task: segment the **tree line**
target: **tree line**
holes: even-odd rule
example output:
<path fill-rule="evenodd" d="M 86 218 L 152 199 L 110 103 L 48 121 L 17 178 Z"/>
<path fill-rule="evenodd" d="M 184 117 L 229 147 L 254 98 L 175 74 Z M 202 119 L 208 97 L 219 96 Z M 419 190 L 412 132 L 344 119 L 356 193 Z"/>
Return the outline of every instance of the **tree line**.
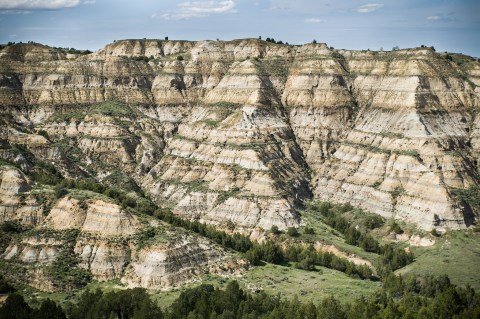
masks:
<path fill-rule="evenodd" d="M 170 306 L 163 310 L 153 302 L 145 289 L 137 288 L 106 292 L 100 290 L 83 292 L 76 303 L 67 303 L 63 309 L 54 302 L 48 299 L 43 301 L 39 308 L 31 308 L 20 295 L 14 293 L 9 295 L 0 310 L 0 319 L 27 319 L 31 318 L 44 319 L 99 319 L 103 318 L 134 319 L 188 319 L 192 318 L 215 319 L 223 318 L 264 319 L 276 318 L 295 319 L 363 319 L 428 318 L 448 319 L 452 318 L 463 319 L 480 318 L 480 296 L 470 287 L 458 287 L 450 283 L 447 276 L 410 277 L 406 278 L 390 274 L 386 279 L 381 290 L 369 297 L 361 297 L 349 303 L 343 303 L 337 298 L 330 296 L 314 302 L 300 302 L 298 298 L 286 299 L 261 292 L 253 294 L 243 288 L 235 281 L 229 282 L 224 290 L 208 284 L 186 289 Z"/>
<path fill-rule="evenodd" d="M 344 217 L 343 214 L 353 209 L 352 205 L 333 205 L 327 202 L 315 202 L 309 205 L 309 209 L 319 213 L 322 216 L 325 223 L 344 235 L 345 241 L 348 244 L 360 247 L 366 251 L 382 255 L 377 266 L 380 274 L 386 274 L 406 266 L 414 261 L 414 257 L 413 253 L 406 251 L 400 247 L 398 247 L 394 244 L 389 244 L 381 245 L 377 240 L 367 233 L 363 232 Z M 380 216 L 368 216 L 365 222 L 365 226 L 370 230 L 379 227 L 383 225 L 383 221 Z M 401 232 L 401 229 L 395 229 L 396 233 Z M 398 224 L 393 225 L 399 228 Z"/>
<path fill-rule="evenodd" d="M 172 225 L 190 230 L 202 236 L 210 239 L 220 245 L 243 253 L 248 261 L 254 265 L 259 265 L 263 262 L 278 264 L 294 263 L 297 268 L 307 270 L 315 270 L 315 265 L 342 271 L 349 275 L 356 276 L 362 279 L 375 279 L 371 269 L 365 265 L 357 265 L 349 261 L 345 258 L 337 256 L 329 252 L 316 251 L 312 245 L 297 246 L 299 245 L 289 245 L 282 247 L 278 243 L 268 240 L 262 243 L 253 242 L 247 237 L 237 233 L 231 234 L 218 230 L 213 226 L 195 221 L 186 220 L 174 215 L 171 211 L 164 209 L 158 209 L 155 214 L 156 217 Z"/>

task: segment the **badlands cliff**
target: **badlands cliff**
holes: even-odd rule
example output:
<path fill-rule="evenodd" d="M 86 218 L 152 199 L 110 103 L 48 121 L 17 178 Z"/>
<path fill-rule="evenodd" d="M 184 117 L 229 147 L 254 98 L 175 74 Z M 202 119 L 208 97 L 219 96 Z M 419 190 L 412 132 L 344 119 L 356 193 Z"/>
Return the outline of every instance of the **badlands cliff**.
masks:
<path fill-rule="evenodd" d="M 468 188 L 478 183 L 479 123 L 480 62 L 469 57 L 458 63 L 426 47 L 388 52 L 334 50 L 323 44 L 292 46 L 248 39 L 231 41 L 179 41 L 133 40 L 117 41 L 90 55 L 66 54 L 61 50 L 35 44 L 5 46 L 0 52 L 0 104 L 2 108 L 2 157 L 28 169 L 28 161 L 12 151 L 10 145 L 23 145 L 36 157 L 49 161 L 61 168 L 64 175 L 73 178 L 91 176 L 101 181 L 117 170 L 131 177 L 158 205 L 171 208 L 175 214 L 224 227 L 232 222 L 235 231 L 255 236 L 274 225 L 284 228 L 302 223 L 297 209 L 307 200 L 313 198 L 352 205 L 384 216 L 412 222 L 424 229 L 465 228 L 478 217 L 475 209 L 453 195 L 452 190 Z M 1 190 L 3 219 L 40 219 L 33 199 L 19 206 L 11 192 L 10 179 L 23 179 L 22 191 L 26 191 L 30 182 L 20 173 L 2 178 Z M 116 109 L 115 101 L 124 103 Z"/>

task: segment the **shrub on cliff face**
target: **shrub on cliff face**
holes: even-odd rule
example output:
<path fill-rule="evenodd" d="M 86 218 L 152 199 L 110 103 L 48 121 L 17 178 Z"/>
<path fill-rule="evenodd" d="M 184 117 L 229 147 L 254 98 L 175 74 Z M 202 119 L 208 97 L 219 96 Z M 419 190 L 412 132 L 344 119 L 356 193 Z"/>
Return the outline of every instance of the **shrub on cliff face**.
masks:
<path fill-rule="evenodd" d="M 18 222 L 12 221 L 6 221 L 1 224 L 0 225 L 0 231 L 8 233 L 18 233 L 22 232 L 23 228 L 22 227 Z"/>
<path fill-rule="evenodd" d="M 384 225 L 384 222 L 382 217 L 377 215 L 370 215 L 366 218 L 365 222 L 365 226 L 369 229 L 371 230 L 377 228 L 378 228 Z"/>
<path fill-rule="evenodd" d="M 42 136 L 48 140 L 50 139 L 47 131 L 43 130 L 39 130 L 38 133 L 38 134 Z"/>
<path fill-rule="evenodd" d="M 62 185 L 58 185 L 56 186 L 55 187 L 55 195 L 57 199 L 61 198 L 68 194 L 67 188 L 66 190 Z"/>
<path fill-rule="evenodd" d="M 299 232 L 298 232 L 297 228 L 293 227 L 289 227 L 287 230 L 287 234 L 292 237 L 296 237 L 299 236 Z"/>
<path fill-rule="evenodd" d="M 396 234 L 403 234 L 403 231 L 401 227 L 394 221 L 393 220 L 390 224 L 390 228 L 392 232 L 393 231 Z"/>
<path fill-rule="evenodd" d="M 272 234 L 276 235 L 280 233 L 278 226 L 274 225 L 272 225 L 270 231 Z"/>
<path fill-rule="evenodd" d="M 71 249 L 66 249 L 60 253 L 52 264 L 52 265 L 47 268 L 47 273 L 56 285 L 60 287 L 60 289 L 67 290 L 76 289 L 85 285 L 91 280 L 91 276 L 90 272 L 84 269 L 78 267 L 78 258 Z"/>
<path fill-rule="evenodd" d="M 12 286 L 0 275 L 0 294 L 4 294 L 8 293 L 15 292 L 15 288 Z"/>

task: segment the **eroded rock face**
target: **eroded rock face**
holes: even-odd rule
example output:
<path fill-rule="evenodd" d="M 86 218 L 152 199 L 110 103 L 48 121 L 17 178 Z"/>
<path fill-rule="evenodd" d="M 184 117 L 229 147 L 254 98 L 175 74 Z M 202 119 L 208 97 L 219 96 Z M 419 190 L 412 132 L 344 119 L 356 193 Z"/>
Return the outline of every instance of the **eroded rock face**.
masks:
<path fill-rule="evenodd" d="M 28 225 L 35 225 L 39 223 L 44 219 L 43 213 L 43 206 L 37 202 L 37 199 L 29 193 L 31 186 L 30 180 L 19 170 L 12 166 L 2 166 L 0 169 L 0 223 L 6 221 L 16 221 Z"/>
<path fill-rule="evenodd" d="M 68 196 L 59 200 L 52 209 L 48 217 L 44 222 L 44 226 L 58 230 L 73 229 L 79 229 L 83 232 L 98 234 L 105 236 L 118 236 L 123 235 L 127 236 L 134 233 L 139 224 L 136 217 L 125 211 L 117 205 L 104 200 L 88 199 L 78 200 Z"/>
<path fill-rule="evenodd" d="M 295 211 L 295 201 L 308 196 L 307 180 L 304 175 L 304 163 L 301 155 L 301 151 L 295 143 L 293 134 L 285 120 L 276 112 L 266 108 L 249 106 L 231 108 L 225 112 L 223 105 L 207 108 L 192 108 L 192 118 L 178 126 L 178 135 L 168 143 L 166 149 L 167 155 L 148 173 L 142 185 L 146 189 L 160 202 L 169 201 L 175 204 L 173 212 L 185 217 L 215 224 L 221 227 L 232 221 L 236 231 L 248 234 L 255 228 L 269 229 L 273 225 L 277 225 L 280 229 L 296 225 L 300 220 Z"/>
<path fill-rule="evenodd" d="M 38 134 L 10 130 L 1 134 L 6 141 L 29 146 L 34 154 L 62 164 L 65 169 L 73 167 L 58 142 L 66 137 L 88 164 L 100 160 L 107 165 L 96 167 L 96 178 L 101 179 L 110 174 L 113 167 L 131 176 L 159 205 L 171 207 L 177 215 L 214 224 L 218 227 L 256 236 L 273 225 L 283 228 L 298 225 L 301 219 L 297 211 L 303 201 L 312 198 L 340 203 L 349 203 L 383 216 L 402 219 L 426 229 L 466 228 L 479 216 L 451 193 L 453 188 L 465 188 L 478 184 L 479 122 L 477 109 L 479 104 L 480 64 L 473 59 L 459 66 L 427 48 L 383 52 L 334 50 L 321 43 L 301 46 L 276 45 L 261 41 L 248 39 L 231 41 L 176 41 L 132 40 L 118 41 L 91 55 L 72 57 L 45 46 L 29 45 L 6 47 L 0 53 L 0 104 L 5 106 L 26 105 L 23 109 L 8 107 L 17 124 L 46 131 L 51 140 L 41 139 Z M 92 105 L 114 99 L 122 101 L 132 110 L 118 115 Z M 149 58 L 149 62 L 138 61 L 139 56 Z M 10 160 L 12 155 L 6 151 L 1 153 Z"/>
<path fill-rule="evenodd" d="M 121 278 L 123 275 L 125 269 L 130 261 L 130 256 L 133 245 L 131 247 L 126 241 L 116 240 L 110 240 L 107 238 L 87 236 L 80 236 L 75 244 L 74 251 L 81 261 L 79 266 L 90 271 L 94 278 L 100 281 L 104 281 Z"/>
<path fill-rule="evenodd" d="M 190 281 L 209 271 L 215 265 L 228 265 L 228 253 L 208 240 L 190 234 L 177 232 L 157 223 L 152 223 L 161 238 L 150 243 L 140 243 L 137 235 L 146 225 L 141 223 L 136 216 L 106 199 L 93 198 L 80 200 L 67 196 L 60 199 L 53 207 L 47 219 L 33 231 L 33 235 L 26 234 L 20 242 L 13 241 L 1 255 L 2 259 L 34 267 L 30 270 L 39 276 L 43 274 L 44 267 L 48 267 L 62 255 L 69 254 L 78 259 L 78 267 L 88 270 L 96 280 L 102 281 L 120 279 L 129 286 L 162 289 Z M 52 285 L 42 286 L 34 275 L 31 284 L 40 289 L 51 290 L 55 289 Z"/>
<path fill-rule="evenodd" d="M 205 265 L 212 264 L 225 256 L 222 252 L 212 248 L 210 243 L 204 240 L 193 242 L 188 238 L 181 238 L 175 242 L 165 245 L 155 245 L 136 251 L 132 257 L 132 261 L 126 270 L 125 275 L 121 281 L 128 286 L 151 288 L 158 289 L 171 287 L 191 280 L 206 271 Z"/>

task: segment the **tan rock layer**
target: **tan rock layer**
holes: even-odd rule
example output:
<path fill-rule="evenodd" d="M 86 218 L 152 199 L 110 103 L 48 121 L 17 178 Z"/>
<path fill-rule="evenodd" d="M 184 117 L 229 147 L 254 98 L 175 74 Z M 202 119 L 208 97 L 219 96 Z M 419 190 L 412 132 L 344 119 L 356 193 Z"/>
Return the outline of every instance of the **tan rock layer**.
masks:
<path fill-rule="evenodd" d="M 479 183 L 477 170 L 478 144 L 478 117 L 474 111 L 479 105 L 479 62 L 472 61 L 461 67 L 427 48 L 384 52 L 333 50 L 321 43 L 299 46 L 277 45 L 252 39 L 225 42 L 219 41 L 188 42 L 184 41 L 131 40 L 118 41 L 93 54 L 75 58 L 41 45 L 9 46 L 0 52 L 0 105 L 92 103 L 116 98 L 138 106 L 140 113 L 156 122 L 161 132 L 154 138 L 141 137 L 140 130 L 126 130 L 110 123 L 87 118 L 82 123 L 46 126 L 58 136 L 71 134 L 81 137 L 78 146 L 90 156 L 96 156 L 130 174 L 135 172 L 135 179 L 160 202 L 166 201 L 178 213 L 220 224 L 233 218 L 244 228 L 266 227 L 278 221 L 283 228 L 296 222 L 295 201 L 308 198 L 306 164 L 311 168 L 314 197 L 335 202 L 348 202 L 388 217 L 401 218 L 427 229 L 434 227 L 462 228 L 469 225 L 459 200 L 451 195 L 450 188 L 464 188 Z M 20 123 L 40 125 L 53 113 L 47 105 L 44 110 L 12 111 Z M 241 217 L 226 212 L 219 203 L 201 203 L 197 198 L 221 196 L 220 191 L 236 193 L 222 203 L 232 203 L 229 212 L 242 211 Z M 275 217 L 262 209 L 271 200 L 277 201 Z M 191 182 L 203 182 L 200 192 L 192 192 Z M 33 139 L 17 135 L 17 140 L 32 145 Z M 148 63 L 135 61 L 136 56 L 152 58 Z M 248 198 L 254 192 L 271 198 Z M 148 151 L 155 148 L 159 143 L 161 152 Z"/>

